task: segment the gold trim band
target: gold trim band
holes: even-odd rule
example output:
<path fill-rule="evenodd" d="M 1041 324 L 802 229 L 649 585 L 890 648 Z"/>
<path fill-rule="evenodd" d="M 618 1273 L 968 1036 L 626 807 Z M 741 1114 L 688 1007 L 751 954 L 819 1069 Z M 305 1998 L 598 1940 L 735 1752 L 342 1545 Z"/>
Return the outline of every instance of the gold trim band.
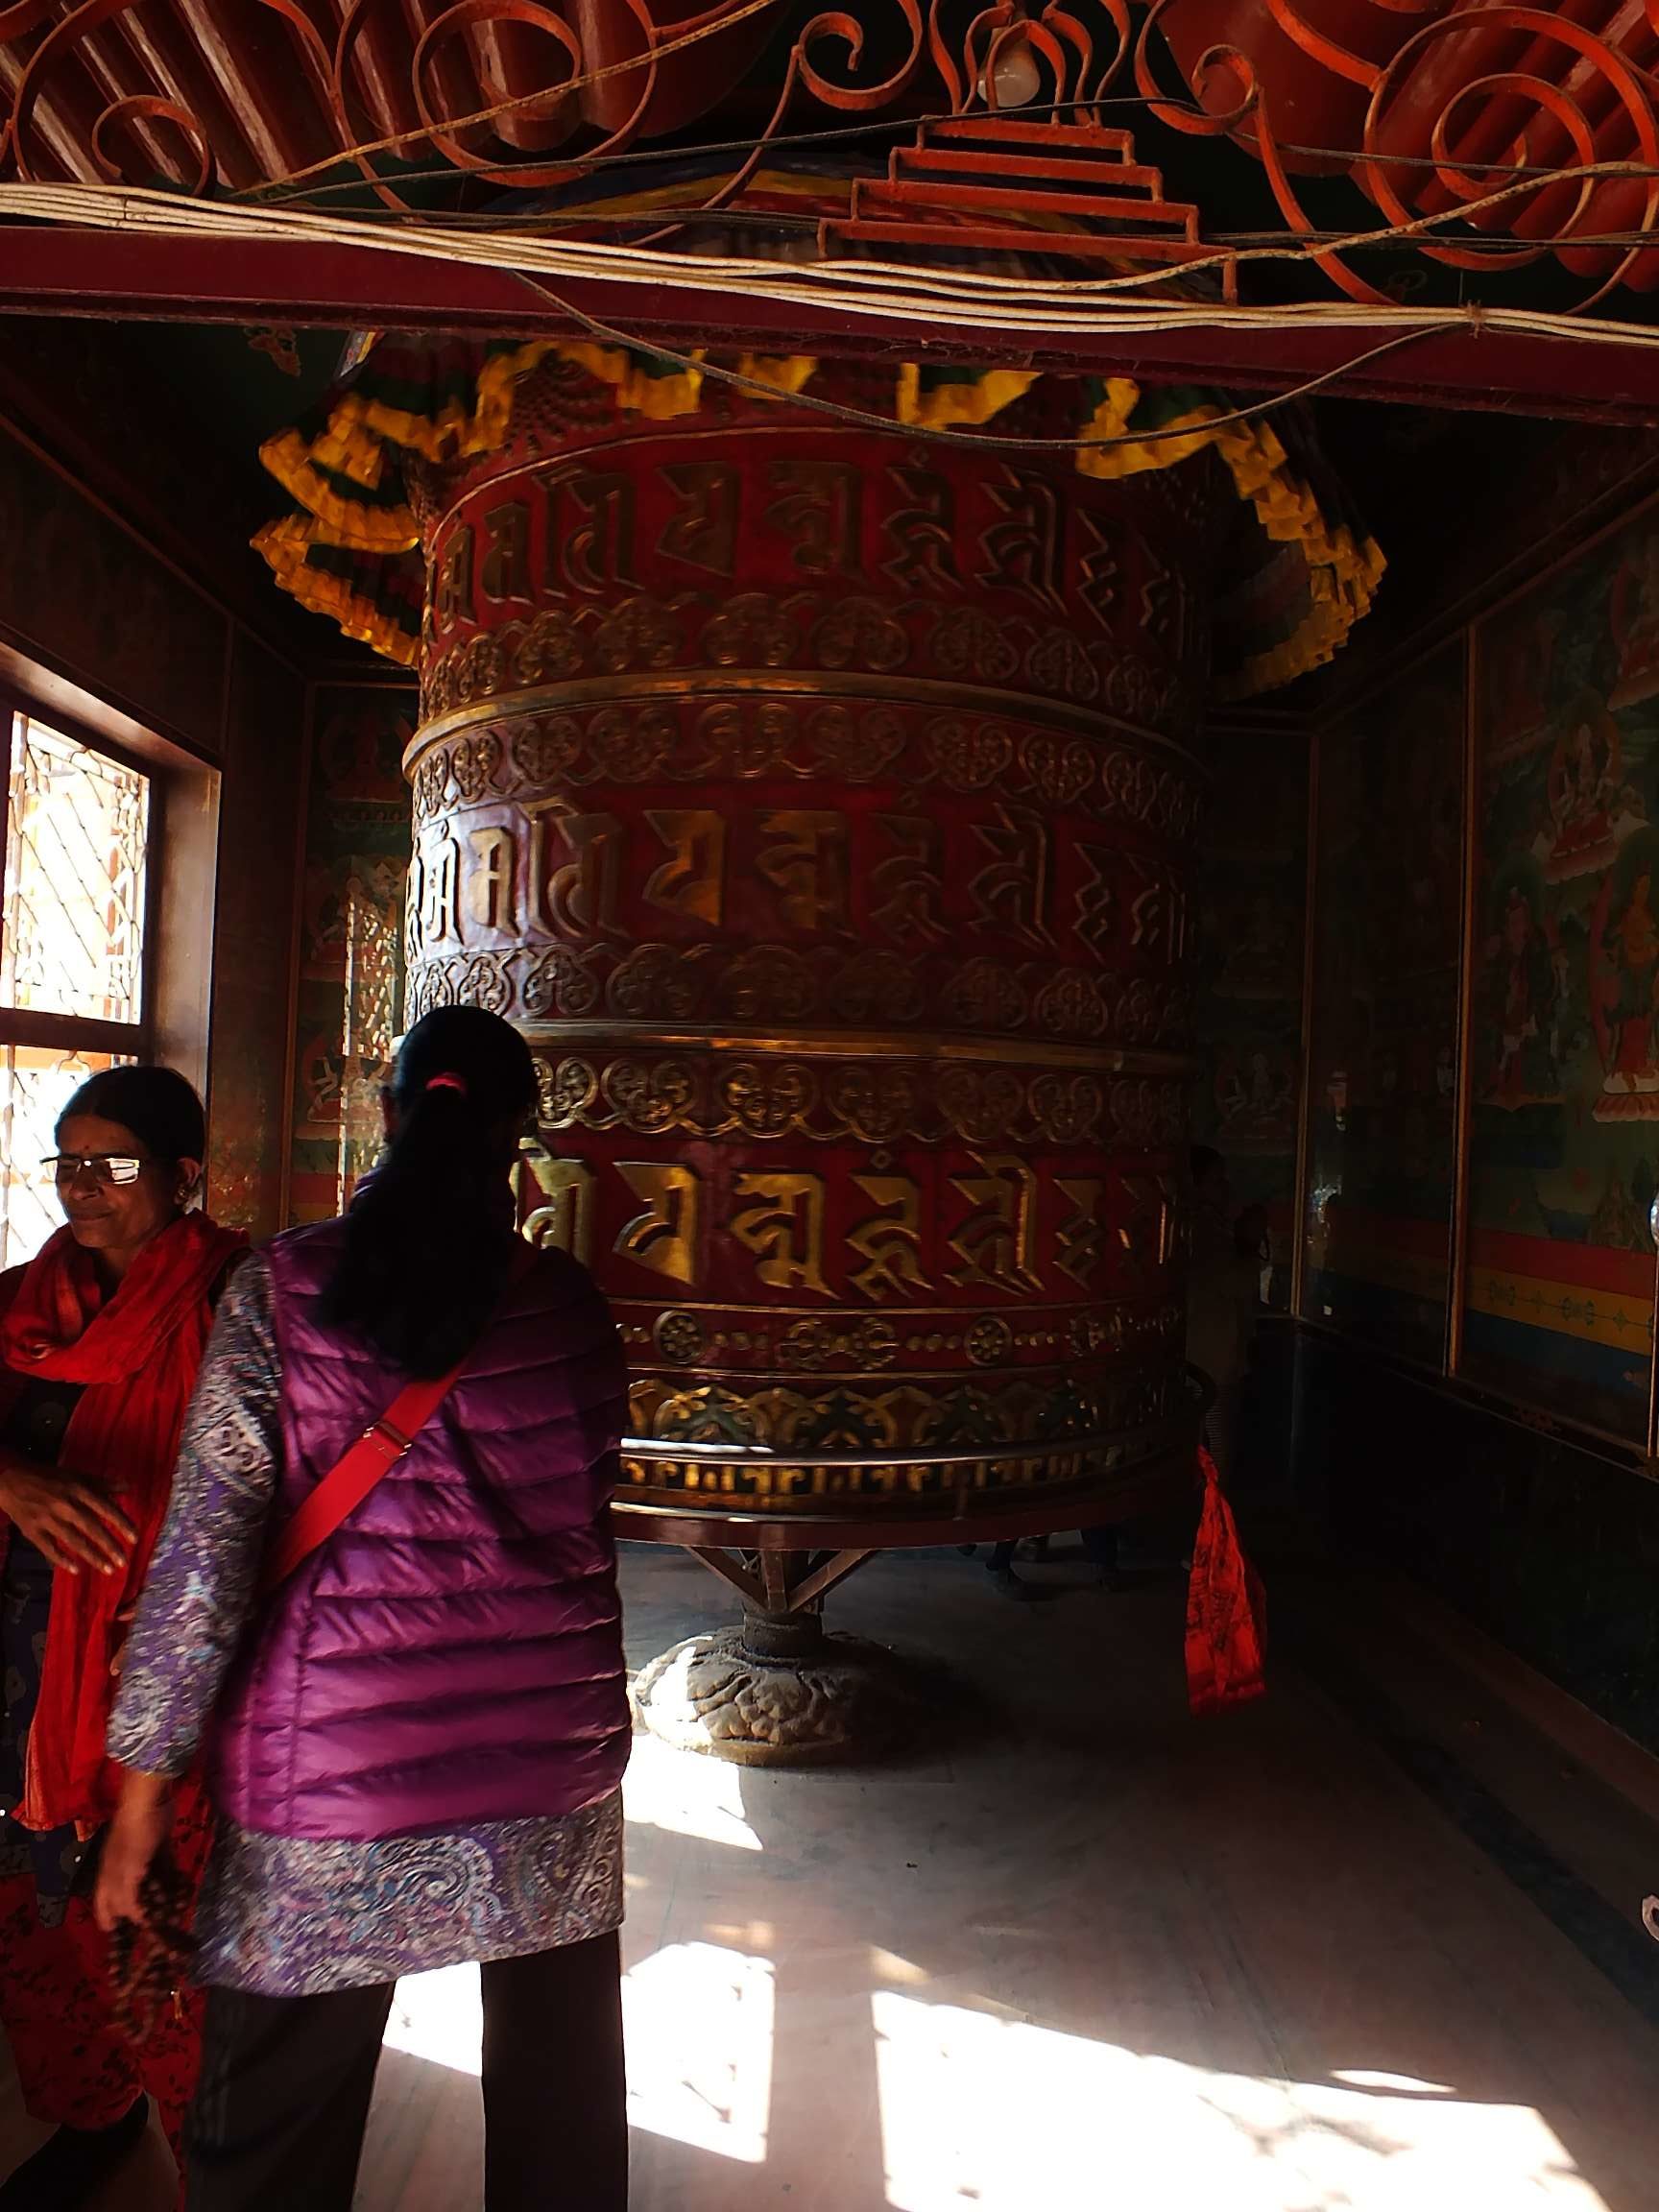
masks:
<path fill-rule="evenodd" d="M 1053 721 L 1087 734 L 1124 738 L 1170 755 L 1192 775 L 1208 779 L 1207 766 L 1177 738 L 1041 694 L 1006 691 L 933 679 L 830 670 L 720 670 L 684 669 L 590 678 L 507 691 L 444 714 L 418 730 L 403 756 L 403 771 L 410 780 L 427 752 L 458 733 L 507 716 L 529 716 L 621 700 L 768 695 L 859 699 L 875 706 L 896 702 L 993 713 L 1028 724 Z"/>
<path fill-rule="evenodd" d="M 1180 1437 L 1196 1411 L 1195 1406 L 1184 1413 L 1136 1429 L 1096 1430 L 1081 1435 L 1012 1440 L 957 1448 L 895 1448 L 863 1452 L 812 1452 L 755 1440 L 687 1441 L 626 1436 L 619 1449 L 624 1466 L 645 1462 L 706 1467 L 715 1471 L 787 1473 L 805 1470 L 892 1471 L 1035 1465 L 1056 1457 L 1111 1450 L 1126 1457 L 1133 1452 L 1154 1452 Z"/>
<path fill-rule="evenodd" d="M 741 1319 L 758 1319 L 767 1323 L 801 1318 L 823 1320 L 830 1318 L 824 1307 L 753 1302 L 746 1304 L 675 1298 L 668 1310 L 696 1313 L 732 1315 Z M 1166 1303 L 1150 1294 L 1138 1300 L 1107 1299 L 1048 1303 L 1011 1294 L 1007 1298 L 1009 1309 L 1026 1316 L 1084 1316 L 1115 1311 L 1141 1313 Z M 990 1304 L 970 1302 L 953 1305 L 878 1305 L 850 1310 L 853 1320 L 903 1320 L 940 1317 L 959 1321 L 995 1309 Z M 642 1312 L 654 1319 L 665 1310 L 661 1299 L 613 1291 L 608 1294 L 613 1312 L 621 1315 Z"/>
<path fill-rule="evenodd" d="M 1188 1080 L 1198 1074 L 1200 1064 L 1195 1057 L 1153 1050 L 1117 1050 L 1089 1046 L 1049 1045 L 1001 1037 L 924 1032 L 800 1031 L 791 1033 L 712 1033 L 697 1029 L 672 1029 L 619 1018 L 606 1021 L 578 1020 L 518 1024 L 528 1043 L 542 1049 L 589 1044 L 651 1050 L 782 1055 L 812 1057 L 961 1061 L 1052 1068 L 1090 1073 L 1144 1075 Z"/>

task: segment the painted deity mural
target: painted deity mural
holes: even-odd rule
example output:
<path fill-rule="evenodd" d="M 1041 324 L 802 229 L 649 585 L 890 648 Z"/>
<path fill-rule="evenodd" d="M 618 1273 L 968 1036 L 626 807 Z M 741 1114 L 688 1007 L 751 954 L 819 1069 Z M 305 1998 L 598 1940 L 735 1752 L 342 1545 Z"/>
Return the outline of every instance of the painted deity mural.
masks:
<path fill-rule="evenodd" d="M 1204 1068 L 1193 1095 L 1192 1137 L 1223 1153 L 1237 1202 L 1266 1209 L 1272 1244 L 1274 1303 L 1286 1304 L 1295 1185 L 1302 1007 L 1303 921 L 1307 871 L 1308 759 L 1305 740 L 1297 735 L 1220 733 L 1212 739 L 1213 781 L 1201 846 L 1196 974 L 1201 980 L 1196 1030 L 1204 1046 Z"/>
<path fill-rule="evenodd" d="M 291 1214 L 296 1222 L 325 1219 L 339 1212 L 380 1146 L 379 1096 L 400 1014 L 404 896 L 412 839 L 401 758 L 414 728 L 414 698 L 398 686 L 325 688 L 316 698 L 301 925 Z"/>
<path fill-rule="evenodd" d="M 1659 513 L 1650 511 L 1484 624 L 1478 635 L 1479 811 L 1471 1075 L 1474 1087 L 1464 1373 L 1625 1437 L 1646 1432 L 1655 1260 L 1648 1221 L 1659 1166 Z"/>
<path fill-rule="evenodd" d="M 1310 1046 L 1310 1160 L 1304 1312 L 1397 1353 L 1438 1368 L 1444 1356 L 1455 1156 L 1465 689 L 1464 648 L 1459 642 L 1325 732 L 1320 738 L 1315 896 L 1318 916 Z"/>

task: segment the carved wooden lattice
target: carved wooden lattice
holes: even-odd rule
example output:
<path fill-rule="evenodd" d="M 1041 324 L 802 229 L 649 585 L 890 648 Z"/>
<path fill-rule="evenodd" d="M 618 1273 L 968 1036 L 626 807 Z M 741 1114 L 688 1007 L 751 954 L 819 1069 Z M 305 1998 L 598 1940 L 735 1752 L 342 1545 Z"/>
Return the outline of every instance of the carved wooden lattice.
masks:
<path fill-rule="evenodd" d="M 0 1267 L 30 1258 L 60 1223 L 61 1214 L 40 1162 L 55 1149 L 55 1122 L 74 1092 L 88 1075 L 143 1052 L 146 905 L 150 865 L 150 785 L 145 775 L 32 719 L 17 714 L 3 719 L 10 735 L 4 880 L 0 898 Z"/>
<path fill-rule="evenodd" d="M 38 723 L 20 716 L 13 723 L 7 830 L 3 939 L 0 943 L 0 1003 L 12 1008 L 128 1024 L 140 1020 L 149 818 L 149 779 Z"/>

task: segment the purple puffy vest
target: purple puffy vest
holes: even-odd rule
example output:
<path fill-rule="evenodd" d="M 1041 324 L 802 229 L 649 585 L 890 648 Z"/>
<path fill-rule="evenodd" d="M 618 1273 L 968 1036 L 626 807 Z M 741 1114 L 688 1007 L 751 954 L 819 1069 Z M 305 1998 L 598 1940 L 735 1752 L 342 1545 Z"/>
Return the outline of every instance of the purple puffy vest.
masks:
<path fill-rule="evenodd" d="M 216 1808 L 245 1829 L 282 1837 L 360 1840 L 582 1809 L 616 1787 L 627 1761 L 630 1728 L 613 1547 L 607 1512 L 626 1396 L 619 1342 L 604 1302 L 581 1266 L 550 1249 L 515 1284 L 453 1389 L 411 1450 L 339 1529 L 275 1595 L 233 1670 L 213 1733 L 211 1780 Z M 323 1329 L 316 1309 L 339 1251 L 344 1226 L 336 1220 L 278 1238 L 269 1249 L 283 1386 L 284 1465 L 275 1512 L 281 1521 L 393 1402 L 405 1380 L 361 1341 Z"/>

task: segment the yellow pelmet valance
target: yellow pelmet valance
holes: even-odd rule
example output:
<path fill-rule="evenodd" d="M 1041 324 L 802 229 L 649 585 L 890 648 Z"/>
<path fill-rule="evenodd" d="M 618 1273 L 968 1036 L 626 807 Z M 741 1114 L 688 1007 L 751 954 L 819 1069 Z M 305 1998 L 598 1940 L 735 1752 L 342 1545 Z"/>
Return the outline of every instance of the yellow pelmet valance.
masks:
<path fill-rule="evenodd" d="M 579 368 L 610 390 L 619 410 L 659 421 L 694 413 L 704 401 L 705 352 L 685 361 L 589 341 L 534 341 L 518 344 L 379 339 L 310 421 L 280 433 L 262 447 L 262 460 L 300 511 L 268 526 L 254 541 L 283 589 L 405 666 L 419 662 L 422 584 L 418 525 L 402 479 L 408 455 L 440 466 L 499 449 L 510 441 L 518 388 L 550 355 Z M 1314 485 L 1315 456 L 1296 456 L 1264 417 L 1238 423 L 1222 395 L 1191 388 L 1144 390 L 1132 378 L 1072 379 L 1079 396 L 1076 465 L 1081 473 L 1106 479 L 1178 466 L 1212 445 L 1270 541 L 1300 555 L 1304 588 L 1272 594 L 1278 613 L 1261 612 L 1258 634 L 1236 643 L 1232 665 L 1216 670 L 1218 695 L 1235 699 L 1278 686 L 1331 659 L 1370 606 L 1384 562 L 1374 541 L 1347 515 L 1335 485 Z M 897 428 L 945 429 L 984 424 L 1027 394 L 1040 378 L 1036 371 L 906 365 L 896 373 L 892 419 Z M 814 357 L 742 355 L 730 364 L 757 397 L 786 399 L 808 389 L 820 369 Z"/>

